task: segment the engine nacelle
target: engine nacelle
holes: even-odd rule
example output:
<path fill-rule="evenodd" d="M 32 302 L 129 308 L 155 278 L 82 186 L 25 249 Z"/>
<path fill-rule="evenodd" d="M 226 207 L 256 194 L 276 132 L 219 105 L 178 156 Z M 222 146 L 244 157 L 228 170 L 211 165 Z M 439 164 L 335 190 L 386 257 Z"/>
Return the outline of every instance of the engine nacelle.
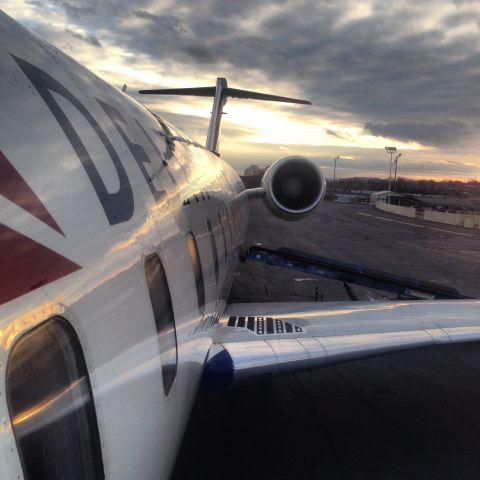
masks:
<path fill-rule="evenodd" d="M 326 192 L 326 182 L 323 173 L 318 165 L 309 158 L 298 156 L 291 156 L 280 159 L 270 166 L 263 176 L 262 185 L 264 192 L 264 200 L 266 205 L 273 214 L 283 219 L 294 220 L 302 218 L 320 204 Z"/>

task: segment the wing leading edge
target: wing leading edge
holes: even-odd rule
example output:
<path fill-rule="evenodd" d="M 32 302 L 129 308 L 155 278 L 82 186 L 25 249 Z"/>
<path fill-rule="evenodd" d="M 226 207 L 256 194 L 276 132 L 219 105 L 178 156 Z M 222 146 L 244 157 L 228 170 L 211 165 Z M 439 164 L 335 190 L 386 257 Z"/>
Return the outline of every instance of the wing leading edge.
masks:
<path fill-rule="evenodd" d="M 203 384 L 206 388 L 224 387 L 253 378 L 269 377 L 409 349 L 436 344 L 468 342 L 480 340 L 480 300 L 451 300 L 431 302 L 366 302 L 321 304 L 317 303 L 278 303 L 234 304 L 229 306 L 220 320 L 204 371 Z"/>

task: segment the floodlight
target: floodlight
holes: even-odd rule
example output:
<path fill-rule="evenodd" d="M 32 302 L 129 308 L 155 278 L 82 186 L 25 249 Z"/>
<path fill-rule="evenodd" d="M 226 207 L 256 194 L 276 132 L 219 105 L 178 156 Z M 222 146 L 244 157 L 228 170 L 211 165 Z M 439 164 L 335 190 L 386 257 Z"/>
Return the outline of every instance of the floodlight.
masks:
<path fill-rule="evenodd" d="M 392 172 L 393 154 L 397 151 L 396 147 L 389 147 L 385 146 L 385 149 L 388 154 L 390 154 L 390 165 L 389 176 L 388 187 L 388 191 L 391 191 L 391 180 Z"/>

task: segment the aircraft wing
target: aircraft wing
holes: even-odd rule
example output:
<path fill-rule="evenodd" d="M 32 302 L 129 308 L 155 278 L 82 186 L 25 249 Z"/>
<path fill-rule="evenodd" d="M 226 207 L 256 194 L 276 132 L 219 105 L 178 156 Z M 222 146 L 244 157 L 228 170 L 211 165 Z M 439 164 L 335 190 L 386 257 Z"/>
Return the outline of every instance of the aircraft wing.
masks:
<path fill-rule="evenodd" d="M 430 301 L 299 303 L 271 303 L 233 304 L 228 307 L 219 322 L 211 349 L 208 356 L 202 384 L 207 388 L 223 387 L 252 378 L 268 377 L 404 350 L 435 344 L 457 343 L 480 340 L 480 313 L 477 300 L 441 300 Z"/>

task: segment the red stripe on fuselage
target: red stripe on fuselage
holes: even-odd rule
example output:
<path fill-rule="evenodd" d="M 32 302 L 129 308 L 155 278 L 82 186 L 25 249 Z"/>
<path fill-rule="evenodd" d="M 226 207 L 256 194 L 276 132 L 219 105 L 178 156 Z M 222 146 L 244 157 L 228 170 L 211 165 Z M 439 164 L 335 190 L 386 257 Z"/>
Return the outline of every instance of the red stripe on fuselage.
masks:
<path fill-rule="evenodd" d="M 48 225 L 63 235 L 64 233 L 38 197 L 29 186 L 10 162 L 0 150 L 0 194 Z"/>
<path fill-rule="evenodd" d="M 80 266 L 46 247 L 0 223 L 0 305 L 12 300 L 80 269 Z"/>

